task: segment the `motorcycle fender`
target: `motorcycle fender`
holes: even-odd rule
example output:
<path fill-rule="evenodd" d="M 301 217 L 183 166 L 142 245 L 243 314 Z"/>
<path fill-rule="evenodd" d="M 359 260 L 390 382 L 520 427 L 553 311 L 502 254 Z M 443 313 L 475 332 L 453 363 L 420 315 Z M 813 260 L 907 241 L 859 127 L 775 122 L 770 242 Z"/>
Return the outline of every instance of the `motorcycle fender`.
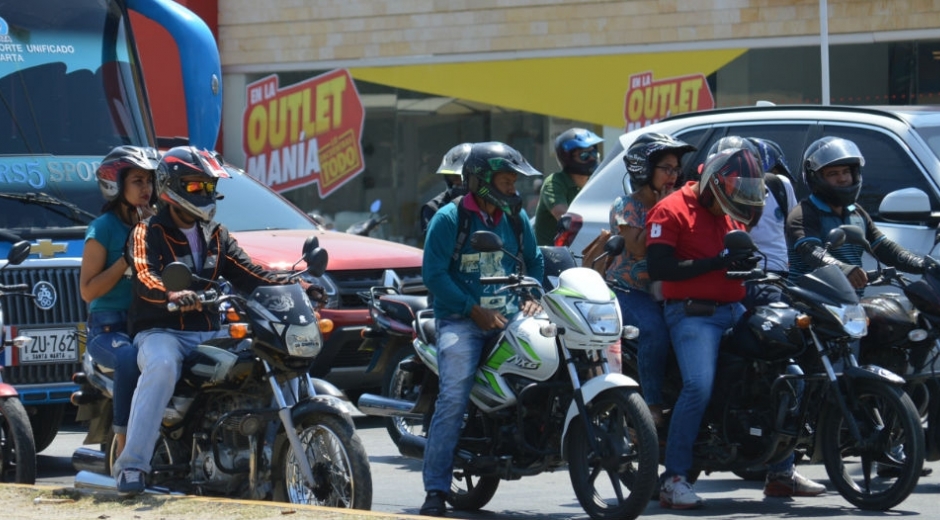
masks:
<path fill-rule="evenodd" d="M 340 418 L 349 424 L 353 428 L 355 427 L 350 414 L 347 410 L 351 405 L 334 396 L 322 395 L 318 395 L 297 404 L 291 410 L 291 415 L 296 425 L 301 418 L 310 414 L 316 415 L 321 414 L 326 414 L 333 415 Z"/>
<path fill-rule="evenodd" d="M 581 392 L 586 406 L 590 403 L 597 395 L 604 391 L 615 388 L 623 387 L 639 391 L 639 385 L 637 381 L 625 375 L 617 373 L 610 373 L 589 379 L 581 388 Z M 572 420 L 580 414 L 576 404 L 573 400 L 569 407 L 566 418 L 562 435 L 562 454 L 564 457 L 565 446 L 567 446 L 566 439 L 567 433 Z"/>
<path fill-rule="evenodd" d="M 411 341 L 397 338 L 391 338 L 382 345 L 374 350 L 370 363 L 366 369 L 366 373 L 373 372 L 384 373 L 389 360 L 402 348 L 412 348 Z"/>
<path fill-rule="evenodd" d="M 18 392 L 12 385 L 5 383 L 0 383 L 0 398 L 14 397 L 18 397 Z"/>
<path fill-rule="evenodd" d="M 895 386 L 900 387 L 905 384 L 905 380 L 900 376 L 884 368 L 874 365 L 866 365 L 856 367 L 851 365 L 844 370 L 844 375 L 851 379 L 864 379 L 882 381 Z"/>

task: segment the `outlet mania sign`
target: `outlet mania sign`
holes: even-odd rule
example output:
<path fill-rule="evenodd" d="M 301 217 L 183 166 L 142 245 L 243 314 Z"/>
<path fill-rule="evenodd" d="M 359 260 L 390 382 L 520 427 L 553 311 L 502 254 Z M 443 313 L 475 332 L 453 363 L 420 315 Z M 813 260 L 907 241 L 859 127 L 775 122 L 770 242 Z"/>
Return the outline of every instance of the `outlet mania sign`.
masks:
<path fill-rule="evenodd" d="M 652 124 L 669 115 L 714 109 L 714 99 L 704 75 L 700 74 L 668 78 L 654 81 L 652 71 L 630 75 L 629 87 L 625 99 L 625 108 L 624 113 L 627 132 Z"/>
<path fill-rule="evenodd" d="M 329 72 L 283 89 L 279 88 L 277 75 L 269 76 L 246 86 L 248 103 L 243 116 L 243 145 L 248 173 L 276 191 L 285 191 L 317 182 L 320 198 L 325 198 L 364 170 L 364 161 L 360 144 L 364 119 L 364 108 L 349 72 L 343 69 Z"/>

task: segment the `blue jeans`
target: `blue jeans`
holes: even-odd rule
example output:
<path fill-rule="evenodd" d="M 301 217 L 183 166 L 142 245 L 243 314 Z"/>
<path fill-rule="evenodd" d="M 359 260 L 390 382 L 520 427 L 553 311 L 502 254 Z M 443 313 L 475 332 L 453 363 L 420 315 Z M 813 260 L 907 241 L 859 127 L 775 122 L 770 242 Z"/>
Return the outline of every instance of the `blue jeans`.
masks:
<path fill-rule="evenodd" d="M 470 319 L 459 316 L 436 319 L 440 388 L 430 426 L 424 455 L 423 478 L 425 490 L 449 492 L 451 488 L 454 455 L 463 424 L 463 418 L 468 406 L 470 393 L 474 383 L 474 378 L 485 342 L 502 331 L 498 330 L 484 332 Z"/>
<path fill-rule="evenodd" d="M 665 476 L 681 475 L 686 476 L 692 465 L 694 442 L 711 396 L 722 334 L 744 314 L 744 307 L 738 303 L 718 306 L 712 316 L 687 316 L 682 302 L 667 302 L 664 311 L 665 321 L 669 328 L 672 344 L 681 373 L 683 386 L 672 413 L 668 433 L 665 457 Z"/>
<path fill-rule="evenodd" d="M 133 394 L 140 374 L 137 364 L 137 351 L 127 333 L 127 311 L 96 311 L 89 315 L 87 324 L 88 334 L 86 350 L 98 364 L 113 370 L 113 419 L 112 428 L 115 433 L 126 433 Z"/>
<path fill-rule="evenodd" d="M 669 332 L 664 319 L 662 305 L 653 299 L 652 295 L 642 290 L 633 289 L 628 292 L 620 290 L 615 290 L 620 306 L 624 325 L 633 325 L 639 328 L 638 347 L 638 374 L 644 399 L 648 405 L 659 405 L 663 404 L 662 387 L 665 374 L 670 346 Z"/>

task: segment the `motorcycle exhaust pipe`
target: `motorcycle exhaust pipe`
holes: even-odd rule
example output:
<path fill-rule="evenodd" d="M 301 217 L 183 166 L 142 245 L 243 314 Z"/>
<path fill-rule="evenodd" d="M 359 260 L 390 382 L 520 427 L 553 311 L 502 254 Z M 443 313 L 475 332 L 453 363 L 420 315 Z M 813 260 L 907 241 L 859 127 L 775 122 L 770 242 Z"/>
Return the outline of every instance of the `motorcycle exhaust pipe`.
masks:
<path fill-rule="evenodd" d="M 428 438 L 409 434 L 402 435 L 397 444 L 401 455 L 407 457 L 421 460 L 423 458 Z"/>
<path fill-rule="evenodd" d="M 401 417 L 409 419 L 423 419 L 423 414 L 413 412 L 415 403 L 409 401 L 384 397 L 378 395 L 365 393 L 358 400 L 358 408 L 360 412 L 371 416 L 394 417 Z"/>
<path fill-rule="evenodd" d="M 106 475 L 106 456 L 104 452 L 84 447 L 80 447 L 73 452 L 72 459 L 72 464 L 74 469 L 79 472 L 90 472 L 102 475 Z M 108 478 L 111 478 L 109 474 Z"/>
<path fill-rule="evenodd" d="M 80 470 L 76 475 L 74 481 L 74 487 L 77 489 L 89 489 L 95 491 L 103 491 L 117 493 L 116 483 L 113 477 L 85 470 Z"/>

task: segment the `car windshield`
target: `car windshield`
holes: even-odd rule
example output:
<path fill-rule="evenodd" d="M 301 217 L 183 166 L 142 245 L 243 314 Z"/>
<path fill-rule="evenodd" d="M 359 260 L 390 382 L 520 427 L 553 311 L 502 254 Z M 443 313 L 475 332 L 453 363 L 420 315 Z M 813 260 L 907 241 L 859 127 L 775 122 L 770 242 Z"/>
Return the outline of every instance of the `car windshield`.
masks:
<path fill-rule="evenodd" d="M 261 184 L 241 170 L 227 167 L 230 178 L 219 179 L 218 190 L 223 197 L 217 204 L 216 219 L 234 232 L 256 230 L 284 229 L 317 229 L 316 224 L 305 214 L 279 195 Z"/>

